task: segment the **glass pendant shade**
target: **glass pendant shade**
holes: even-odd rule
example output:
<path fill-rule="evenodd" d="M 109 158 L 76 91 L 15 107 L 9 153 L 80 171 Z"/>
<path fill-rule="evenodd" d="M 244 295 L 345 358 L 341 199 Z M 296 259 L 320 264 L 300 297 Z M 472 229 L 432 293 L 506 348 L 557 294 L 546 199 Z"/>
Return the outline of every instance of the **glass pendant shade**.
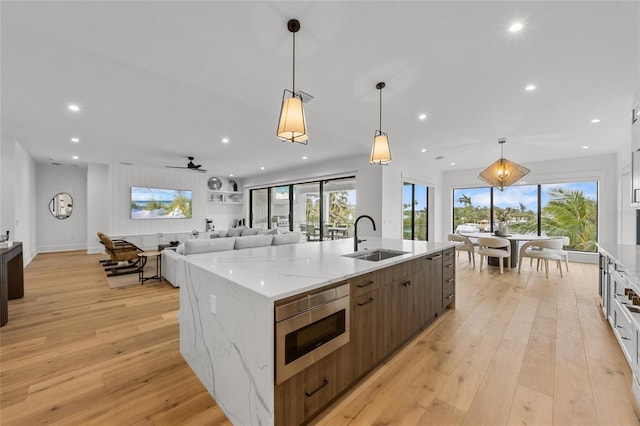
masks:
<path fill-rule="evenodd" d="M 531 171 L 527 168 L 504 158 L 501 152 L 501 158 L 496 161 L 485 169 L 479 174 L 479 178 L 489 184 L 490 186 L 495 187 L 503 191 L 505 187 L 512 185 L 530 172 Z M 502 146 L 506 141 L 502 139 L 498 141 Z"/>
<path fill-rule="evenodd" d="M 297 142 L 306 144 L 308 139 L 304 110 L 301 96 L 295 93 L 285 89 L 283 94 L 283 98 L 277 132 L 277 135 L 282 141 Z M 288 93 L 291 97 L 286 97 Z"/>
<path fill-rule="evenodd" d="M 372 147 L 370 161 L 371 164 L 375 164 L 384 165 L 388 164 L 391 160 L 390 148 L 387 134 L 380 131 L 376 131 Z"/>

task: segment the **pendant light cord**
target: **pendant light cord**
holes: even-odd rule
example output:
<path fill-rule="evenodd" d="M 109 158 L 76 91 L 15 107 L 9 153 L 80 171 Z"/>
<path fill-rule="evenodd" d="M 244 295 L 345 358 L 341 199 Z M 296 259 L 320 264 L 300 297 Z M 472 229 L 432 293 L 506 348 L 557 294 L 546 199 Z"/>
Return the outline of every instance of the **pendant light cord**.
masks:
<path fill-rule="evenodd" d="M 382 89 L 383 88 L 379 89 L 380 96 L 379 115 L 379 131 L 382 132 L 382 124 L 381 126 L 382 118 Z"/>
<path fill-rule="evenodd" d="M 295 32 L 293 32 L 293 55 L 293 74 L 292 91 L 295 95 Z"/>

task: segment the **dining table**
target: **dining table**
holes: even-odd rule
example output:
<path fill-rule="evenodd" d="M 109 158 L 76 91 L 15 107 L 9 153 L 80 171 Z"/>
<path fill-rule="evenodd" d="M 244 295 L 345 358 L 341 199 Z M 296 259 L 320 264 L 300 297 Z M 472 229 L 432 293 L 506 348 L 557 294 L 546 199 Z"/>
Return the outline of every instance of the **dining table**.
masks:
<path fill-rule="evenodd" d="M 509 234 L 503 235 L 487 232 L 464 232 L 459 234 L 473 239 L 489 237 L 502 238 L 509 240 L 511 247 L 511 255 L 510 260 L 511 268 L 517 267 L 518 262 L 520 242 L 525 241 L 547 240 L 551 237 L 531 234 Z M 488 260 L 488 264 L 495 266 L 499 266 L 499 258 L 489 257 Z"/>

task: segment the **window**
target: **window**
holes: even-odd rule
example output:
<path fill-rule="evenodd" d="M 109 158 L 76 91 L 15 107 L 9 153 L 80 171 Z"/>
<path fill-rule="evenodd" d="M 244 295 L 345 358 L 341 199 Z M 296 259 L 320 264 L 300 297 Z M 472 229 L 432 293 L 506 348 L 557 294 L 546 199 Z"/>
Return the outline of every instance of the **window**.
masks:
<path fill-rule="evenodd" d="M 266 229 L 268 226 L 268 194 L 267 189 L 251 190 L 251 199 L 250 203 L 251 211 L 251 226 L 253 227 Z"/>
<path fill-rule="evenodd" d="M 453 228 L 454 232 L 478 232 L 491 231 L 491 188 L 483 187 L 479 188 L 453 189 Z"/>
<path fill-rule="evenodd" d="M 541 202 L 542 210 L 540 220 L 542 234 L 552 236 L 568 236 L 570 240 L 570 245 L 571 250 L 593 252 L 597 251 L 597 182 L 578 182 L 574 183 L 554 184 L 541 185 Z"/>
<path fill-rule="evenodd" d="M 426 186 L 404 182 L 403 187 L 403 239 L 420 240 L 428 240 L 428 189 Z"/>
<path fill-rule="evenodd" d="M 251 190 L 250 195 L 251 217 L 250 226 L 295 231 L 301 231 L 309 241 L 316 241 L 326 239 L 345 238 L 353 234 L 352 230 L 355 217 L 356 195 L 355 176 L 344 178 L 291 184 Z"/>
<path fill-rule="evenodd" d="M 505 220 L 511 233 L 570 237 L 569 249 L 576 251 L 593 252 L 597 250 L 597 181 L 535 185 L 520 185 L 507 187 L 503 192 L 489 187 L 457 189 L 453 189 L 453 232 L 492 232 L 498 228 L 498 222 Z"/>
<path fill-rule="evenodd" d="M 493 229 L 496 230 L 499 222 L 506 222 L 510 233 L 524 234 L 531 233 L 537 234 L 538 226 L 538 185 L 519 185 L 505 188 L 504 191 L 495 190 L 493 196 Z"/>
<path fill-rule="evenodd" d="M 345 238 L 353 234 L 352 230 L 355 219 L 356 195 L 355 182 L 354 178 L 325 181 L 323 187 L 323 204 L 326 219 L 322 234 L 324 239 L 328 239 Z"/>

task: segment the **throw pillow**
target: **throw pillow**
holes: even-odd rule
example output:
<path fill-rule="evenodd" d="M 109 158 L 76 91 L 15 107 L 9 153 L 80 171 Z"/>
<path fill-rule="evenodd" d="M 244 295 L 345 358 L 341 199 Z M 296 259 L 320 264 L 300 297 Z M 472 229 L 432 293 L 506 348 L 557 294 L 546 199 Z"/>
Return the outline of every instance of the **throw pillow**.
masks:
<path fill-rule="evenodd" d="M 271 244 L 274 236 L 270 235 L 254 235 L 235 239 L 235 249 L 241 249 L 259 247 L 272 245 Z"/>
<path fill-rule="evenodd" d="M 241 236 L 246 236 L 257 235 L 259 230 L 260 229 L 252 228 L 244 228 L 242 231 Z"/>
<path fill-rule="evenodd" d="M 183 255 L 184 253 L 185 247 L 185 243 L 182 243 L 178 245 L 176 249 L 176 253 L 179 254 Z"/>
<path fill-rule="evenodd" d="M 239 227 L 237 228 L 232 228 L 228 230 L 227 235 L 230 237 L 237 237 L 241 236 L 244 228 Z"/>
<path fill-rule="evenodd" d="M 290 232 L 285 234 L 274 235 L 273 238 L 272 245 L 276 246 L 277 245 L 300 243 L 302 234 L 299 232 Z"/>

